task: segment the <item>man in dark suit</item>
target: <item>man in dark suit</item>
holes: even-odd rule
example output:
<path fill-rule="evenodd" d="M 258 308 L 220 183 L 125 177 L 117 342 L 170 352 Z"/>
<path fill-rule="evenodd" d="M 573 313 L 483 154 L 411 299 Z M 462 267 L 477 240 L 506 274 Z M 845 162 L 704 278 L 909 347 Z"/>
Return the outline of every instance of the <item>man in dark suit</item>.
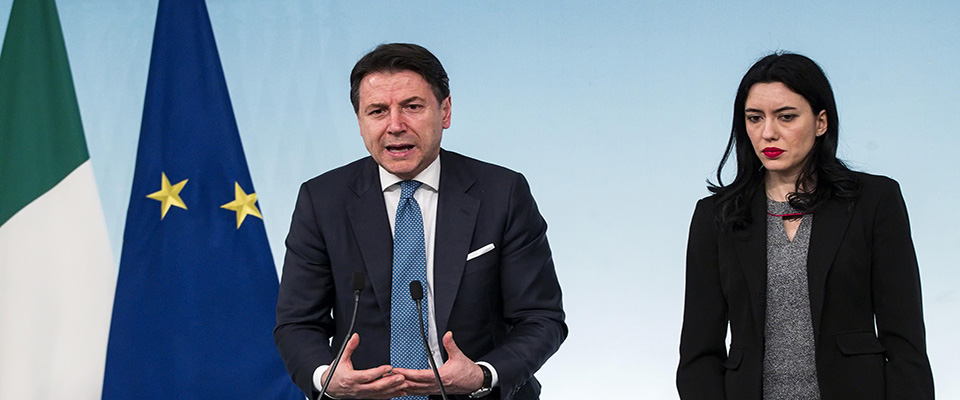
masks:
<path fill-rule="evenodd" d="M 364 143 L 371 156 L 322 174 L 302 185 L 289 232 L 278 303 L 275 340 L 293 380 L 311 398 L 316 398 L 335 356 L 329 340 L 336 346 L 349 340 L 326 394 L 336 398 L 386 398 L 440 394 L 432 372 L 421 363 L 404 364 L 410 354 L 426 359 L 424 347 L 400 348 L 408 338 L 419 343 L 419 334 L 401 332 L 413 303 L 406 290 L 413 276 L 425 279 L 425 314 L 440 375 L 448 394 L 505 399 L 538 399 L 541 386 L 532 374 L 557 350 L 567 334 L 559 286 L 546 236 L 546 223 L 540 215 L 525 179 L 519 173 L 440 149 L 442 131 L 450 126 L 451 108 L 447 75 L 439 61 L 426 49 L 412 44 L 385 44 L 362 57 L 351 73 L 351 97 Z M 368 280 L 360 296 L 355 335 L 345 338 L 355 298 L 350 277 L 361 271 Z"/>

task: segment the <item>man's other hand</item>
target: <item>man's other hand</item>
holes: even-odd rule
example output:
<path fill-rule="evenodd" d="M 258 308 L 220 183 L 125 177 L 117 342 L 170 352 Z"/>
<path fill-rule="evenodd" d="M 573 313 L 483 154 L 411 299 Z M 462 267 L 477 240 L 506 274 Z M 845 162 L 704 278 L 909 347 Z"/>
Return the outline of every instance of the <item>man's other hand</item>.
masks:
<path fill-rule="evenodd" d="M 352 354 L 359 345 L 359 335 L 355 333 L 348 342 L 340 362 L 326 391 L 326 395 L 340 399 L 356 398 L 387 399 L 407 395 L 407 386 L 403 375 L 392 373 L 393 368 L 389 365 L 384 365 L 374 368 L 363 370 L 354 370 L 351 358 Z M 322 375 L 322 381 L 326 380 L 332 369 L 328 368 Z"/>
<path fill-rule="evenodd" d="M 483 382 L 483 373 L 479 366 L 461 352 L 454 340 L 452 332 L 448 331 L 443 338 L 443 344 L 449 358 L 438 370 L 446 392 L 450 394 L 468 394 L 480 389 Z M 419 370 L 396 368 L 392 372 L 402 375 L 405 379 L 406 393 L 412 395 L 434 395 L 440 393 L 433 371 L 429 369 Z"/>

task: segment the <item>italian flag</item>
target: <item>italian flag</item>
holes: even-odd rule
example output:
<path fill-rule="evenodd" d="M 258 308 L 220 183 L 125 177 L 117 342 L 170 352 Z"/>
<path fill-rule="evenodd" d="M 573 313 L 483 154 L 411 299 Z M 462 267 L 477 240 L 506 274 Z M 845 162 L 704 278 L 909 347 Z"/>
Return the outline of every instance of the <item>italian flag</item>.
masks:
<path fill-rule="evenodd" d="M 0 399 L 100 399 L 116 273 L 96 184 L 84 138 L 80 115 L 54 0 L 14 0 L 0 56 Z"/>

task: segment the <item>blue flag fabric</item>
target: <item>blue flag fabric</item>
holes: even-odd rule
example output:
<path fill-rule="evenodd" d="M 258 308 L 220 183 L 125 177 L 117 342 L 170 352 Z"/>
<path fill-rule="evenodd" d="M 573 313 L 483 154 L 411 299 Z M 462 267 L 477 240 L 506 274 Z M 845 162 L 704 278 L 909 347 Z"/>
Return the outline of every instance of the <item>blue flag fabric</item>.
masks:
<path fill-rule="evenodd" d="M 107 355 L 102 399 L 304 399 L 285 371 L 272 337 L 278 288 L 278 280 L 236 124 L 204 0 L 160 0 L 157 18 L 134 178 L 127 218 Z"/>

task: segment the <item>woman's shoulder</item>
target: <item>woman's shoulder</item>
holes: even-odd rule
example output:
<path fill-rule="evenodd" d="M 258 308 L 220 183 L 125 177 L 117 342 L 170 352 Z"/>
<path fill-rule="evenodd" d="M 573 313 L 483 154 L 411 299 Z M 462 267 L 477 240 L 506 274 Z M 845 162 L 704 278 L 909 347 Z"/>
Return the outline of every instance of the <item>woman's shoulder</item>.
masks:
<path fill-rule="evenodd" d="M 717 203 L 719 202 L 720 194 L 714 193 L 702 198 L 697 200 L 695 210 L 698 211 L 704 210 L 703 211 L 709 210 L 712 212 L 715 208 Z"/>
<path fill-rule="evenodd" d="M 860 196 L 866 196 L 887 195 L 895 193 L 900 194 L 900 187 L 897 181 L 887 176 L 870 174 L 862 172 L 854 172 L 854 178 L 858 181 L 859 185 Z"/>
<path fill-rule="evenodd" d="M 718 206 L 720 195 L 716 194 L 712 194 L 702 198 L 697 201 L 693 214 L 693 220 L 695 224 L 701 224 L 705 226 L 708 224 L 716 224 L 718 219 L 718 212 L 719 214 Z"/>

